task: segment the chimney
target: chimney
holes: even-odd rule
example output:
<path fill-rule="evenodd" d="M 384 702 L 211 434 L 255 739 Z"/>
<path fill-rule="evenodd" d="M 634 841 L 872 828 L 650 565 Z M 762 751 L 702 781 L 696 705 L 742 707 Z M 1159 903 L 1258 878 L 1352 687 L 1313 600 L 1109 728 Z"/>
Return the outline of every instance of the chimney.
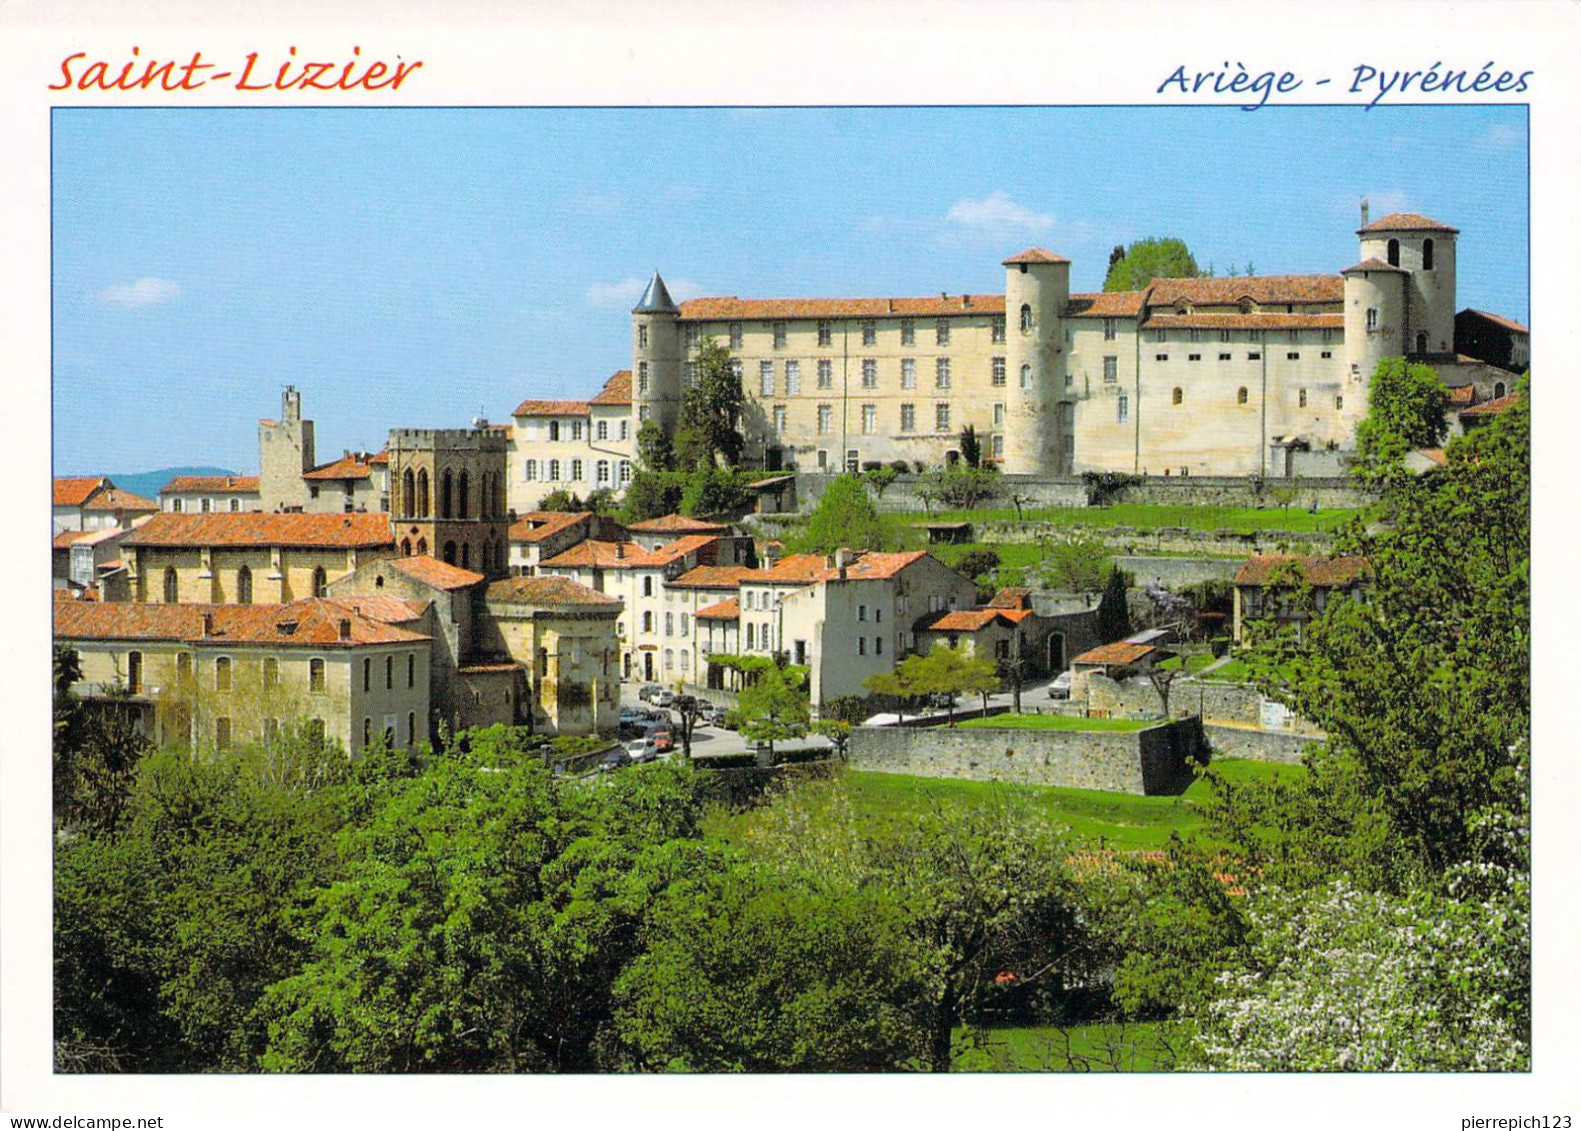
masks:
<path fill-rule="evenodd" d="M 351 640 L 352 621 L 348 618 L 343 618 L 339 620 L 339 640 L 343 642 Z"/>
<path fill-rule="evenodd" d="M 1369 202 L 1367 197 L 1363 196 L 1360 203 L 1361 225 L 1364 229 L 1368 225 L 1369 221 Z"/>
<path fill-rule="evenodd" d="M 615 557 L 618 559 L 624 559 L 625 555 L 625 543 L 618 541 L 615 544 Z"/>
<path fill-rule="evenodd" d="M 208 638 L 214 636 L 214 617 L 212 612 L 206 612 L 202 614 L 202 638 Z"/>
<path fill-rule="evenodd" d="M 859 555 L 856 551 L 848 548 L 841 548 L 836 552 L 835 559 L 835 563 L 843 569 L 854 563 Z"/>
<path fill-rule="evenodd" d="M 970 296 L 963 294 L 961 297 L 961 305 L 962 309 L 969 309 L 971 305 Z"/>

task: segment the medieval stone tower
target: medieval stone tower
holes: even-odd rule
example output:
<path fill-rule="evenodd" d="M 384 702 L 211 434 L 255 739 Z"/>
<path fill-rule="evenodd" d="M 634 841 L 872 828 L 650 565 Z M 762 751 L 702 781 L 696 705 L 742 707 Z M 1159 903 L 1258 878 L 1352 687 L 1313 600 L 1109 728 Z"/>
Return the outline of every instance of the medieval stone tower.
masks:
<path fill-rule="evenodd" d="M 1069 414 L 1061 407 L 1065 369 L 1063 316 L 1069 297 L 1069 259 L 1035 247 L 1003 261 L 1007 272 L 1005 292 L 1007 395 L 1003 470 L 1012 474 L 1069 473 Z"/>
<path fill-rule="evenodd" d="M 635 368 L 632 377 L 632 398 L 637 430 L 650 419 L 673 434 L 684 392 L 683 375 L 684 345 L 680 339 L 679 311 L 657 270 L 633 311 L 633 323 Z"/>
<path fill-rule="evenodd" d="M 314 421 L 303 419 L 301 413 L 301 393 L 288 384 L 283 391 L 281 417 L 277 420 L 259 420 L 260 489 L 261 509 L 266 512 L 304 509 L 310 501 L 310 486 L 302 477 L 315 466 Z"/>
<path fill-rule="evenodd" d="M 1406 356 L 1417 358 L 1453 355 L 1456 290 L 1456 240 L 1458 230 L 1415 213 L 1395 213 L 1369 224 L 1365 202 L 1359 231 L 1361 261 L 1343 271 L 1346 352 L 1352 380 L 1368 381 L 1380 358 Z"/>
<path fill-rule="evenodd" d="M 470 429 L 392 429 L 388 441 L 392 533 L 402 556 L 431 555 L 448 563 L 496 578 L 508 574 L 508 512 L 506 507 L 507 441 L 503 432 L 480 420 Z"/>

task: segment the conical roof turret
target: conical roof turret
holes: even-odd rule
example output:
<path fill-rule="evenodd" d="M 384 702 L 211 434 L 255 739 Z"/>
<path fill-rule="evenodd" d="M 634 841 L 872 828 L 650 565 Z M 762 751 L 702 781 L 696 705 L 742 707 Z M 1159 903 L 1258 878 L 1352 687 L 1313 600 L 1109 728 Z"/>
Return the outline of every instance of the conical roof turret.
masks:
<path fill-rule="evenodd" d="M 632 313 L 668 313 L 679 314 L 679 309 L 672 299 L 662 278 L 656 270 Z"/>

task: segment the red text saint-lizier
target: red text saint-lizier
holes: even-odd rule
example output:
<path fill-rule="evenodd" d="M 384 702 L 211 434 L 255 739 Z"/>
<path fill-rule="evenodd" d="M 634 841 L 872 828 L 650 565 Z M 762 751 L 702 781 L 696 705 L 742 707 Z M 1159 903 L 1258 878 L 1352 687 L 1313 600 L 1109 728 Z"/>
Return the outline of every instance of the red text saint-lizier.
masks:
<path fill-rule="evenodd" d="M 290 46 L 281 62 L 256 51 L 245 54 L 236 69 L 226 69 L 223 64 L 205 60 L 200 49 L 184 60 L 144 57 L 139 46 L 132 46 L 129 60 L 91 59 L 86 52 L 76 52 L 61 60 L 59 81 L 49 85 L 50 90 L 190 91 L 229 81 L 233 89 L 243 92 L 284 91 L 356 91 L 399 90 L 403 82 L 424 65 L 422 61 L 363 59 L 360 46 L 352 46 L 350 59 L 314 60 L 299 57 L 297 46 Z"/>

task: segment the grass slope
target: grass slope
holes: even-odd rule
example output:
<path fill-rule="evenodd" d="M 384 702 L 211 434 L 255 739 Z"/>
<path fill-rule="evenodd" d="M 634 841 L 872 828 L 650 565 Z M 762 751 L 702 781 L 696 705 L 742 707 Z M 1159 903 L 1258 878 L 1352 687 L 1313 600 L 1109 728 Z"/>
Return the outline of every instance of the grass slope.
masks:
<path fill-rule="evenodd" d="M 959 1072 L 1124 1072 L 1169 1071 L 1175 1058 L 1163 1042 L 1161 1026 L 1156 1023 L 1113 1024 L 1058 1026 L 1003 1027 L 970 1031 L 956 1030 L 957 1052 L 953 1070 Z"/>

